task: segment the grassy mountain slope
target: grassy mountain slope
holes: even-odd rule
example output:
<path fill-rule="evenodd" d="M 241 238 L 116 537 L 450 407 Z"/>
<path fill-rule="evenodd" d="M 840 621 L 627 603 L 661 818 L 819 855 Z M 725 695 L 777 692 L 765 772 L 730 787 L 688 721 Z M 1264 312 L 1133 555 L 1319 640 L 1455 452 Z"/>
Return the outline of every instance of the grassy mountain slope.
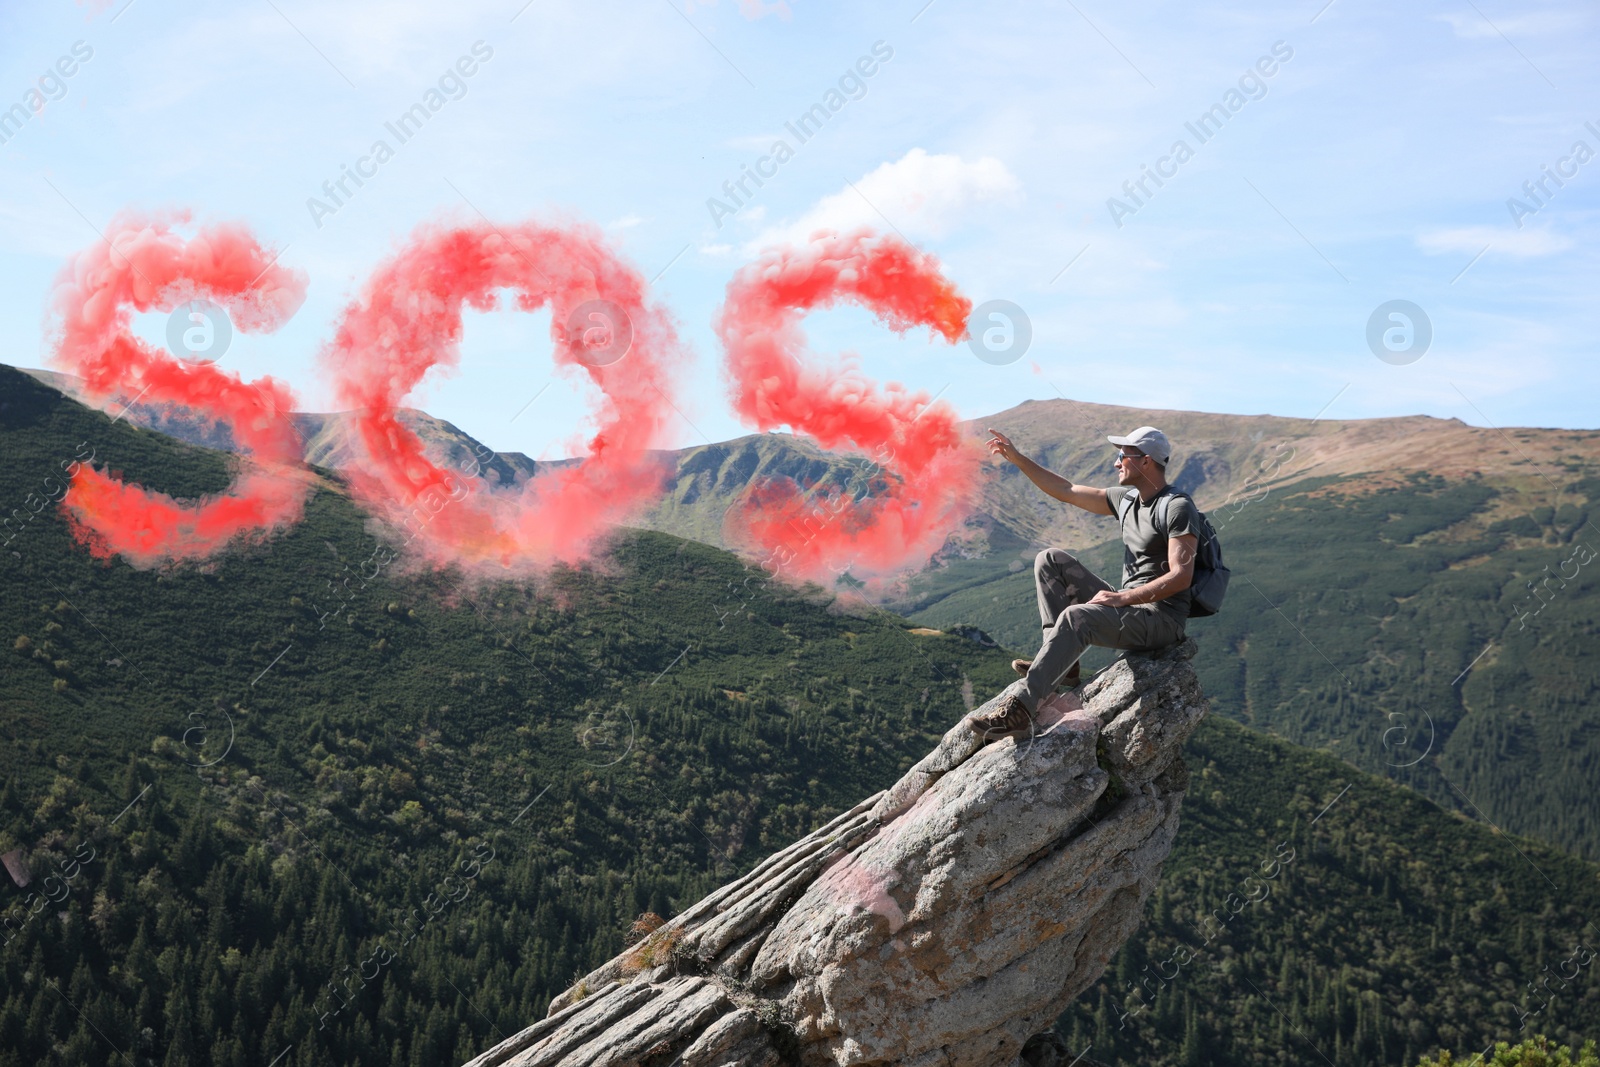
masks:
<path fill-rule="evenodd" d="M 1506 506 L 1524 511 L 1534 504 L 1557 506 L 1538 471 L 1554 468 L 1600 476 L 1600 432 L 1582 430 L 1472 427 L 1460 422 L 1421 416 L 1351 420 L 1289 418 L 1142 409 L 1060 400 L 1030 401 L 967 425 L 975 432 L 990 426 L 1009 434 L 1025 454 L 1082 484 L 1116 485 L 1107 436 L 1147 423 L 1162 427 L 1176 446 L 1169 477 L 1179 488 L 1192 493 L 1203 508 L 1238 512 L 1288 485 L 1310 478 L 1349 479 L 1348 491 L 1363 492 L 1405 484 L 1417 472 L 1454 481 L 1482 479 L 1508 491 Z M 1039 543 L 1093 544 L 1105 537 L 1096 518 L 1043 497 L 1015 467 L 996 467 L 984 492 L 982 508 L 1024 540 Z M 1526 490 L 1528 503 L 1521 501 L 1518 490 Z"/>
<path fill-rule="evenodd" d="M 150 486 L 193 497 L 227 484 L 227 458 L 92 413 L 22 376 L 0 369 L 0 499 L 13 519 L 0 558 L 0 852 L 31 884 L 0 877 L 0 1064 L 109 1063 L 435 1064 L 463 1060 L 534 1018 L 571 977 L 619 951 L 629 921 L 647 909 L 668 915 L 848 804 L 893 781 L 965 709 L 965 686 L 981 697 L 1009 679 L 1006 653 L 949 636 L 915 634 L 894 616 L 763 583 L 726 552 L 652 532 L 625 535 L 604 565 L 554 573 L 541 587 L 474 587 L 376 565 L 365 519 L 328 477 L 294 530 L 205 566 L 146 573 L 89 559 L 45 500 L 60 466 L 89 441 L 98 461 Z M 1398 1062 L 1406 1047 L 1504 1025 L 1505 1007 L 1571 939 L 1600 902 L 1596 868 L 1466 822 L 1335 761 L 1219 722 L 1198 736 L 1191 808 L 1151 931 L 1125 950 L 1159 958 L 1187 909 L 1254 872 L 1286 833 L 1305 846 L 1266 902 L 1227 923 L 1228 943 L 1273 908 L 1244 975 L 1284 1006 L 1333 994 L 1355 1004 L 1361 1034 L 1387 1042 L 1383 1061 L 1326 1049 L 1339 1063 Z M 1270 1062 L 1290 1046 L 1274 1019 L 1234 984 L 1192 998 L 1197 1062 Z M 1410 952 L 1394 895 L 1436 927 L 1461 971 Z M 1162 1030 L 1142 1056 L 1186 1054 L 1184 1002 L 1154 995 Z M 1560 1002 L 1575 1030 L 1600 1023 L 1591 993 Z M 1350 781 L 1357 785 L 1314 826 L 1310 819 Z M 1346 966 L 1356 949 L 1378 953 L 1369 967 Z M 1520 849 L 1554 884 L 1528 878 Z M 1333 954 L 1310 951 L 1332 939 L 1350 942 Z"/>

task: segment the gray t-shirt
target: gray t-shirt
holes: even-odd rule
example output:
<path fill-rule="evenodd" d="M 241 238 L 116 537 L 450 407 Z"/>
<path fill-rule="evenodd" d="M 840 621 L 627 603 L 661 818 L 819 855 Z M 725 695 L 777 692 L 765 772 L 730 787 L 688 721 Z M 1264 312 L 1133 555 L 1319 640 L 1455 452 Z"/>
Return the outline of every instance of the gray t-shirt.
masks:
<path fill-rule="evenodd" d="M 1147 503 L 1140 500 L 1137 490 L 1131 487 L 1115 486 L 1104 490 L 1114 515 L 1119 513 L 1119 503 L 1131 494 L 1132 501 L 1122 519 L 1122 535 L 1125 547 L 1122 588 L 1129 589 L 1146 583 L 1168 572 L 1168 538 L 1189 535 L 1199 536 L 1201 531 L 1198 511 L 1187 497 L 1174 495 L 1169 485 Z M 1191 602 L 1190 590 L 1185 590 L 1155 603 L 1159 608 L 1188 616 Z M 1157 509 L 1167 509 L 1168 535 L 1164 536 L 1156 530 L 1155 515 Z M 1173 496 L 1170 505 L 1165 499 Z"/>

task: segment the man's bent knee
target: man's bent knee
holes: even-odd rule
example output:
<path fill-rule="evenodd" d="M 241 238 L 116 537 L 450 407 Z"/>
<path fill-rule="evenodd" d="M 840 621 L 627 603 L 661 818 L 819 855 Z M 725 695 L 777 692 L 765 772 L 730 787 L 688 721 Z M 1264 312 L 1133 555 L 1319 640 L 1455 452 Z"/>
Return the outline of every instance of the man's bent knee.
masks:
<path fill-rule="evenodd" d="M 1047 570 L 1077 564 L 1077 559 L 1072 554 L 1061 548 L 1048 548 L 1039 552 L 1035 557 L 1034 570 L 1036 576 L 1042 574 Z"/>

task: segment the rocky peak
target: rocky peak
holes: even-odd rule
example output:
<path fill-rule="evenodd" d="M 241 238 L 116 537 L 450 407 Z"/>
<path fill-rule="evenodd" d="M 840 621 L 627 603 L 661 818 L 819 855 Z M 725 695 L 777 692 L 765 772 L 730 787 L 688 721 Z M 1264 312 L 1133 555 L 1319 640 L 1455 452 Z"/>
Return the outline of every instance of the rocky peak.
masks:
<path fill-rule="evenodd" d="M 471 1061 L 468 1067 L 777 1067 L 782 1064 L 974 1067 L 1065 1065 L 1071 1059 L 1046 1032 L 1069 1003 L 1096 980 L 1115 951 L 1134 932 L 1175 837 L 1187 775 L 1179 750 L 1208 709 L 1191 666 L 1194 641 L 1153 654 L 1125 654 L 1076 693 L 1058 696 L 1042 707 L 1036 736 L 984 745 L 959 723 L 894 786 L 860 803 L 684 911 L 556 998 L 547 1016 Z"/>

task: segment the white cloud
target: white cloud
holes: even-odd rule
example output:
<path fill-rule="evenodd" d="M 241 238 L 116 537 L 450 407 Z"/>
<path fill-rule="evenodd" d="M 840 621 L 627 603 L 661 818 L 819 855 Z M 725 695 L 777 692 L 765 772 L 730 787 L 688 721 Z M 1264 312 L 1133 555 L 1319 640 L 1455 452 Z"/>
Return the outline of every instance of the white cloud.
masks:
<path fill-rule="evenodd" d="M 1564 32 L 1580 28 L 1586 20 L 1581 12 L 1548 10 L 1498 18 L 1492 23 L 1477 13 L 1447 13 L 1435 17 L 1450 24 L 1457 37 L 1465 39 L 1498 38 L 1504 35 L 1522 37 Z"/>
<path fill-rule="evenodd" d="M 606 224 L 605 228 L 609 230 L 621 230 L 636 227 L 645 220 L 638 215 L 629 213 Z"/>
<path fill-rule="evenodd" d="M 1492 252 L 1505 254 L 1520 259 L 1539 257 L 1564 251 L 1575 243 L 1569 238 L 1544 230 L 1529 230 L 1515 231 L 1482 226 L 1438 230 L 1420 235 L 1417 239 L 1417 246 L 1428 254 L 1461 253 L 1476 255 L 1489 245 Z"/>
<path fill-rule="evenodd" d="M 844 231 L 866 226 L 884 230 L 890 225 L 908 236 L 941 237 L 976 203 L 1015 201 L 1020 195 L 1020 183 L 1001 160 L 986 156 L 970 163 L 953 154 L 930 155 L 923 148 L 914 148 L 898 161 L 884 163 L 841 191 L 824 198 L 797 220 L 765 230 L 750 244 L 751 251 L 770 245 L 806 242 L 818 230 Z"/>

